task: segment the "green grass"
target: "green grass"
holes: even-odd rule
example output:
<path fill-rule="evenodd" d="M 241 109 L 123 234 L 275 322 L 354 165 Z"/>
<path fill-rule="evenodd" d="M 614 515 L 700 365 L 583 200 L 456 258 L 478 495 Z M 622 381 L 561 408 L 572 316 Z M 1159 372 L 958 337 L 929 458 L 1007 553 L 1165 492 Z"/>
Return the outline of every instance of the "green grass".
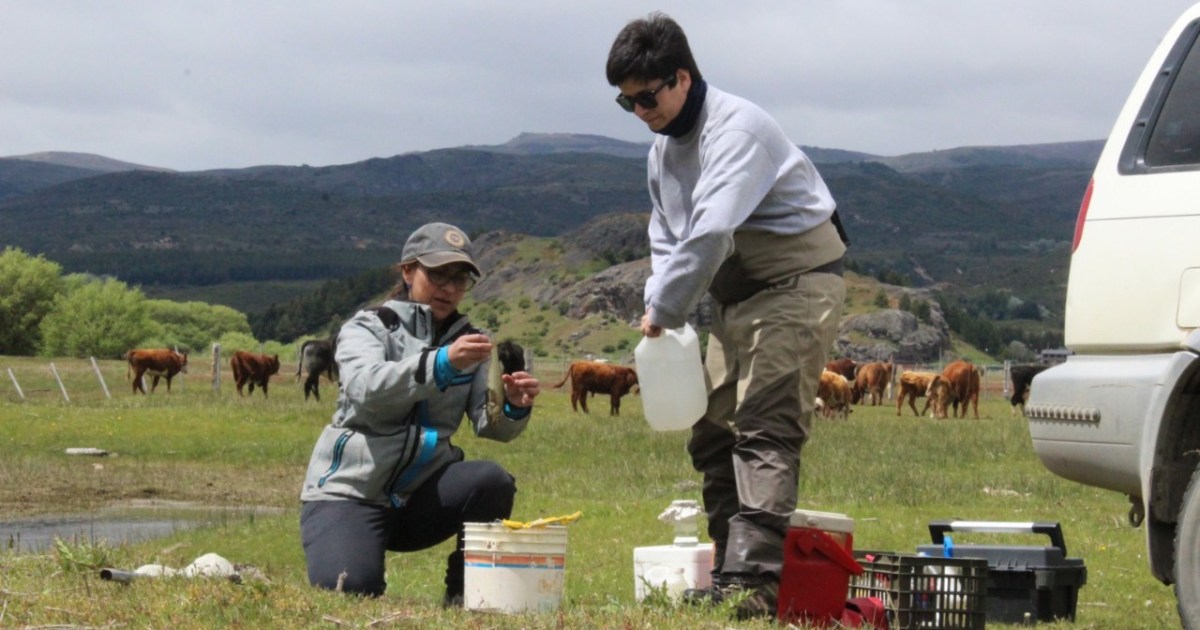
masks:
<path fill-rule="evenodd" d="M 636 395 L 626 400 L 619 418 L 595 412 L 608 404 L 597 398 L 592 415 L 573 413 L 562 390 L 545 391 L 527 432 L 511 444 L 491 443 L 462 433 L 456 440 L 472 458 L 496 458 L 516 476 L 519 488 L 514 518 L 524 520 L 583 511 L 583 518 L 569 527 L 566 591 L 561 611 L 536 615 L 501 616 L 440 609 L 442 567 L 450 542 L 420 553 L 387 556 L 389 591 L 379 600 L 357 600 L 308 588 L 298 533 L 298 491 L 311 446 L 332 407 L 332 387 L 322 403 L 306 402 L 288 370 L 272 384 L 270 399 L 237 396 L 226 373 L 219 392 L 210 390 L 211 375 L 197 367 L 168 395 L 162 385 L 153 396 L 132 396 L 120 362 L 100 363 L 113 397 L 105 399 L 87 361 L 55 360 L 60 373 L 71 373 L 71 404 L 63 402 L 53 382 L 33 385 L 45 359 L 0 359 L 0 515 L 89 510 L 144 498 L 236 506 L 262 505 L 281 509 L 281 515 L 234 519 L 221 526 L 183 532 L 155 541 L 98 549 L 94 541 L 71 541 L 66 550 L 85 564 L 66 562 L 62 553 L 22 554 L 0 550 L 0 627 L 108 627 L 243 628 L 368 627 L 459 628 L 771 628 L 774 624 L 732 622 L 720 611 L 681 610 L 661 603 L 639 604 L 633 600 L 632 548 L 670 542 L 671 530 L 655 518 L 674 499 L 699 499 L 699 480 L 684 451 L 686 433 L 656 433 L 647 428 Z M 979 421 L 896 417 L 894 406 L 856 407 L 849 422 L 820 420 L 803 452 L 799 508 L 845 513 L 856 520 L 854 548 L 911 552 L 929 540 L 928 521 L 945 518 L 1061 521 L 1070 556 L 1085 559 L 1089 581 L 1080 591 L 1076 624 L 1046 624 L 1046 628 L 1178 628 L 1172 590 L 1151 578 L 1145 561 L 1144 532 L 1125 525 L 1128 503 L 1122 496 L 1057 479 L 1043 468 L 1032 451 L 1025 421 L 1009 416 L 1008 403 L 994 396 L 983 399 Z M 261 569 L 271 583 L 237 585 L 214 580 L 147 579 L 125 586 L 100 580 L 85 559 L 98 558 L 125 569 L 156 562 L 180 568 L 207 551 Z M 20 403 L 4 370 L 10 366 L 30 389 L 52 389 Z M 82 446 L 103 448 L 116 454 L 103 459 L 70 457 L 62 449 Z M 1045 537 L 979 537 L 978 542 L 1045 545 Z M 558 378 L 557 366 L 546 366 L 543 382 Z M 976 540 L 960 534 L 958 544 Z"/>

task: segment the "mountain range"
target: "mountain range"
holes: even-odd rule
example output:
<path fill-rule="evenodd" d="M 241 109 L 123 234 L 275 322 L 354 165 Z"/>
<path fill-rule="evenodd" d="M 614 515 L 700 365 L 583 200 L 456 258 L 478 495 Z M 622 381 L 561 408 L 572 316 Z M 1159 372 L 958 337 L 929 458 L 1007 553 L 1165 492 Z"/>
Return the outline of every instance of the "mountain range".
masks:
<path fill-rule="evenodd" d="M 88 154 L 48 153 L 0 158 L 0 242 L 61 263 L 66 271 L 113 275 L 130 283 L 183 291 L 237 282 L 316 281 L 348 276 L 395 262 L 408 232 L 431 219 L 456 223 L 473 235 L 495 230 L 549 238 L 567 238 L 607 215 L 647 212 L 644 158 L 649 145 L 596 136 L 568 134 L 523 134 L 502 145 L 456 147 L 323 167 L 274 165 L 186 172 L 133 164 Z M 933 286 L 966 299 L 987 292 L 1041 305 L 1052 323 L 1061 314 L 1070 240 L 1080 198 L 1103 145 L 1099 141 L 996 147 L 969 147 L 897 156 L 879 156 L 830 148 L 804 147 L 832 190 L 851 240 L 848 260 L 855 271 L 917 286 Z M 618 259 L 648 255 L 620 244 L 591 243 L 596 251 L 619 252 Z"/>

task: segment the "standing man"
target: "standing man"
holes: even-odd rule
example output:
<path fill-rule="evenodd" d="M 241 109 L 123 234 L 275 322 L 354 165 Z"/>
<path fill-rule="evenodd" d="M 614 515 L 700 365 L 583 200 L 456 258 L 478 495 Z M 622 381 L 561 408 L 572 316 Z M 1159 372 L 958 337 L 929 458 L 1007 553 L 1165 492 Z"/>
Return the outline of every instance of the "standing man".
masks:
<path fill-rule="evenodd" d="M 842 261 L 845 248 L 832 197 L 816 168 L 767 113 L 752 103 L 708 85 L 702 77 L 681 27 L 667 15 L 655 13 L 627 24 L 616 37 L 607 59 L 607 80 L 621 91 L 616 102 L 658 134 L 648 156 L 648 185 L 653 208 L 649 228 L 653 269 L 644 292 L 646 310 L 640 327 L 644 335 L 656 338 L 664 328 L 680 328 L 707 290 L 717 302 L 707 352 L 706 369 L 711 386 L 706 414 L 693 428 L 688 447 L 695 468 L 703 474 L 703 499 L 714 546 L 713 589 L 685 593 L 689 601 L 718 601 L 747 590 L 737 610 L 739 617 L 774 615 L 783 560 L 783 541 L 797 501 L 800 451 L 810 429 L 819 377 L 835 335 L 844 300 Z"/>

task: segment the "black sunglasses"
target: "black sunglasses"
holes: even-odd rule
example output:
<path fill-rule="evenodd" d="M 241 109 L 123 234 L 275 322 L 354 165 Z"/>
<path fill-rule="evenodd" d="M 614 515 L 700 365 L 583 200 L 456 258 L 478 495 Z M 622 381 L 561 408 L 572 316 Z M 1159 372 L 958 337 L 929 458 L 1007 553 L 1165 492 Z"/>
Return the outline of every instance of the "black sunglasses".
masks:
<path fill-rule="evenodd" d="M 663 83 L 653 90 L 643 90 L 631 96 L 620 94 L 615 99 L 617 103 L 626 111 L 631 113 L 635 111 L 635 105 L 640 105 L 646 109 L 654 109 L 658 107 L 658 102 L 656 98 L 656 94 L 665 88 L 669 89 L 674 87 L 677 83 L 677 75 L 673 73 L 669 76 L 663 79 Z"/>

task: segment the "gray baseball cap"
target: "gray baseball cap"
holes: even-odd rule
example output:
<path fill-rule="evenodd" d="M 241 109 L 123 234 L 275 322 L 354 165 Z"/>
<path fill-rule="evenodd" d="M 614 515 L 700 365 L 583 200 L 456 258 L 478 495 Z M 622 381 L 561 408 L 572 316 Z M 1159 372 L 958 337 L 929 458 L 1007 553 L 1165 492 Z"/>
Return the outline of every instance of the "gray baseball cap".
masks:
<path fill-rule="evenodd" d="M 436 222 L 425 224 L 410 235 L 403 248 L 401 264 L 415 260 L 426 267 L 433 268 L 453 263 L 460 262 L 468 264 L 477 276 L 482 276 L 482 272 L 472 257 L 470 239 L 458 228 L 449 224 Z"/>

